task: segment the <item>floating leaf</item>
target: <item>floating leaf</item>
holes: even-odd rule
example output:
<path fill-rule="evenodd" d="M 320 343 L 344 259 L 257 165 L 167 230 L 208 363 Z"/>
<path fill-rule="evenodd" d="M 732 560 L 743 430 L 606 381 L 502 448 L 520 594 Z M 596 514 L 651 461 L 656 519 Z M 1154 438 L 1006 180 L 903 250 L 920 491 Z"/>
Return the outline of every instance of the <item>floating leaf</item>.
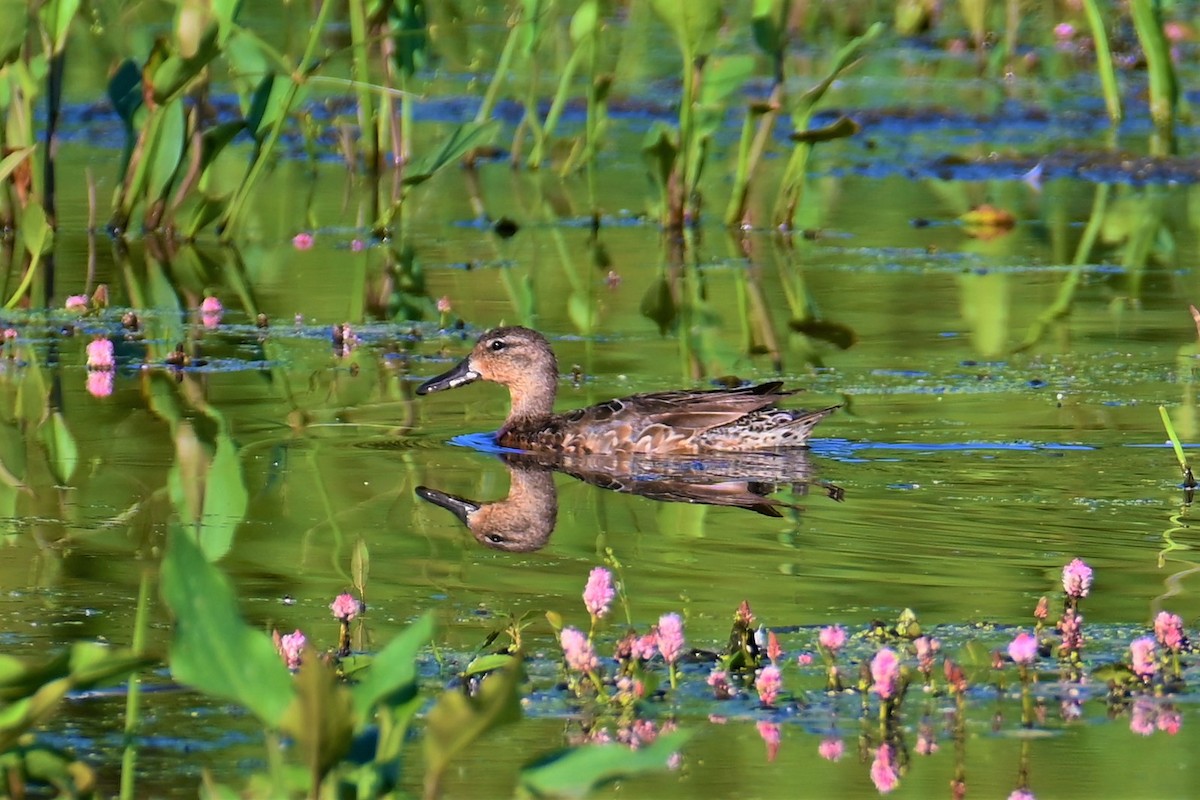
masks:
<path fill-rule="evenodd" d="M 162 595 L 175 620 L 170 656 L 171 673 L 177 681 L 219 698 L 243 704 L 270 728 L 277 728 L 295 695 L 290 675 L 267 634 L 246 624 L 238 612 L 234 590 L 223 573 L 207 561 L 199 548 L 181 528 L 173 525 L 168 534 L 168 547 L 162 566 Z"/>
<path fill-rule="evenodd" d="M 679 730 L 659 737 L 650 744 L 634 749 L 617 743 L 588 745 L 559 751 L 522 768 L 520 775 L 520 787 L 535 798 L 583 798 L 602 785 L 637 774 L 667 769 L 669 760 L 692 736 L 691 731 Z"/>

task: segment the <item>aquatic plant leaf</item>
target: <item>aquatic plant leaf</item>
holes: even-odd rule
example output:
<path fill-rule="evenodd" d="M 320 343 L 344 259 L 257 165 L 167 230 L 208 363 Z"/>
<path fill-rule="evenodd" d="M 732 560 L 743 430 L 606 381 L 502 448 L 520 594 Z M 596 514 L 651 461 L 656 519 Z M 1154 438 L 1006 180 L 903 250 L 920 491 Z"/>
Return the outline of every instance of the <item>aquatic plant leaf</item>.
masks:
<path fill-rule="evenodd" d="M 354 710 L 359 719 L 368 719 L 375 706 L 404 691 L 415 693 L 417 676 L 416 658 L 420 649 L 431 641 L 434 629 L 433 615 L 427 613 L 407 627 L 376 655 L 366 676 L 352 688 Z"/>
<path fill-rule="evenodd" d="M 61 484 L 68 484 L 78 464 L 78 448 L 61 412 L 54 411 L 40 431 L 42 441 L 47 450 L 49 463 L 56 480 Z"/>
<path fill-rule="evenodd" d="M 479 738 L 495 728 L 519 720 L 522 715 L 518 686 L 523 672 L 522 663 L 519 658 L 507 668 L 495 672 L 485 678 L 475 695 L 468 695 L 459 690 L 444 691 L 427 714 L 424 747 L 426 764 L 425 793 L 427 797 L 437 796 L 442 775 L 453 760 Z"/>
<path fill-rule="evenodd" d="M 691 731 L 680 730 L 660 736 L 650 744 L 634 749 L 616 743 L 587 745 L 559 751 L 523 767 L 520 773 L 520 787 L 526 796 L 537 798 L 583 798 L 602 785 L 638 774 L 667 769 L 669 758 L 691 738 Z"/>
<path fill-rule="evenodd" d="M 292 94 L 289 80 L 278 80 L 276 75 L 268 73 L 257 86 L 252 96 L 245 122 L 246 127 L 260 144 L 264 141 L 271 128 L 289 112 L 289 97 L 298 101 L 300 93 Z"/>
<path fill-rule="evenodd" d="M 572 17 L 569 28 L 569 34 L 573 43 L 579 45 L 595 34 L 598 26 L 599 10 L 597 0 L 584 0 Z"/>
<path fill-rule="evenodd" d="M 209 561 L 217 561 L 229 552 L 232 546 L 236 529 L 245 516 L 248 505 L 248 495 L 240 461 L 234 443 L 227 433 L 217 435 L 216 448 L 204 482 L 202 511 L 200 517 L 199 543 Z"/>
<path fill-rule="evenodd" d="M 52 786 L 60 792 L 59 797 L 76 797 L 91 796 L 95 790 L 96 775 L 93 769 L 81 761 L 76 760 L 67 752 L 41 744 L 17 748 L 0 756 L 0 768 L 16 769 L 24 780 L 30 783 Z"/>
<path fill-rule="evenodd" d="M 134 61 L 128 59 L 123 61 L 110 79 L 107 86 L 107 95 L 115 111 L 129 129 L 134 128 L 134 114 L 143 102 L 143 95 L 141 90 L 142 74 L 140 69 Z"/>
<path fill-rule="evenodd" d="M 669 26 L 687 62 L 707 54 L 714 48 L 722 20 L 722 3 L 718 0 L 651 0 L 651 6 L 659 17 Z"/>
<path fill-rule="evenodd" d="M 423 0 L 400 0 L 393 4 L 390 15 L 393 22 L 395 46 L 394 61 L 407 76 L 411 77 L 426 64 L 429 45 L 426 8 Z"/>
<path fill-rule="evenodd" d="M 840 74 L 855 62 L 862 51 L 883 33 L 885 26 L 877 21 L 863 34 L 855 38 L 842 47 L 835 56 L 832 67 L 825 77 L 801 96 L 797 102 L 793 113 L 805 120 Z"/>
<path fill-rule="evenodd" d="M 155 131 L 154 141 L 148 143 L 152 151 L 146 190 L 146 199 L 152 202 L 165 197 L 176 174 L 183 157 L 187 140 L 187 123 L 182 99 L 176 99 L 157 111 L 163 116 Z"/>
<path fill-rule="evenodd" d="M 364 594 L 369 571 L 370 559 L 369 550 L 364 538 L 360 536 L 356 539 L 351 562 L 351 576 L 353 584 L 360 594 Z"/>
<path fill-rule="evenodd" d="M 427 180 L 443 168 L 457 162 L 471 150 L 487 141 L 492 135 L 498 124 L 494 121 L 464 123 L 453 130 L 450 135 L 444 138 L 439 149 L 415 161 L 411 167 L 405 171 L 402 183 L 406 186 L 416 185 Z"/>
<path fill-rule="evenodd" d="M 22 242 L 30 254 L 39 255 L 47 251 L 53 239 L 53 231 L 48 222 L 44 211 L 40 203 L 29 203 L 22 212 L 21 221 Z"/>
<path fill-rule="evenodd" d="M 753 0 L 751 29 L 754 41 L 767 56 L 771 57 L 777 71 L 782 61 L 787 42 L 787 33 L 786 22 L 791 3 L 790 0 Z"/>
<path fill-rule="evenodd" d="M 25 40 L 28 24 L 27 10 L 28 6 L 26 0 L 0 0 L 0 18 L 6 22 L 0 28 L 0 67 L 17 60 Z"/>
<path fill-rule="evenodd" d="M 656 121 L 644 137 L 641 150 L 656 184 L 664 191 L 670 179 L 679 151 L 678 136 L 675 130 L 661 121 Z"/>
<path fill-rule="evenodd" d="M 69 30 L 70 25 L 76 14 L 81 4 L 81 0 L 51 0 L 39 8 L 39 14 L 51 38 L 52 51 L 57 54 L 63 50 Z"/>
<path fill-rule="evenodd" d="M 296 695 L 281 721 L 279 729 L 293 739 L 307 766 L 318 784 L 326 774 L 349 750 L 354 729 L 354 720 L 350 691 L 339 684 L 335 673 L 312 648 L 306 648 L 303 654 L 301 667 L 295 681 Z"/>
<path fill-rule="evenodd" d="M 5 180 L 22 164 L 34 153 L 36 147 L 31 145 L 23 148 L 18 148 L 0 160 L 0 183 Z"/>
<path fill-rule="evenodd" d="M 813 338 L 828 342 L 843 350 L 847 349 L 857 342 L 857 333 L 851 328 L 843 324 L 824 320 L 789 320 L 788 325 L 791 329 Z"/>
<path fill-rule="evenodd" d="M 514 656 L 510 654 L 491 654 L 478 657 L 472 660 L 462 672 L 462 677 L 467 678 L 487 673 L 507 666 L 513 662 Z"/>
<path fill-rule="evenodd" d="M 162 565 L 162 596 L 175 621 L 170 651 L 170 670 L 175 680 L 207 694 L 244 705 L 270 728 L 277 728 L 295 695 L 291 676 L 267 634 L 246 624 L 238 612 L 235 593 L 227 577 L 205 558 L 197 544 L 178 526 L 172 526 L 168 533 L 168 546 Z"/>
<path fill-rule="evenodd" d="M 197 45 L 196 53 L 186 57 L 178 54 L 170 54 L 153 72 L 153 96 L 155 101 L 161 105 L 177 97 L 208 65 L 220 52 L 220 45 L 218 40 L 219 28 L 215 23 L 209 25 Z"/>

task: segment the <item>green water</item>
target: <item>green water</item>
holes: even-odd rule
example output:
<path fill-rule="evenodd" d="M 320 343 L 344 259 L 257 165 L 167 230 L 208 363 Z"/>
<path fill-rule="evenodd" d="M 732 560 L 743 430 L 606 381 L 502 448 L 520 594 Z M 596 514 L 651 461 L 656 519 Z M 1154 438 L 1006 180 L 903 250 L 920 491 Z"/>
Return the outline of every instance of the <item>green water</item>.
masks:
<path fill-rule="evenodd" d="M 0 373 L 5 467 L 23 474 L 24 487 L 3 484 L 5 557 L 0 562 L 0 643 L 8 654 L 35 656 L 80 637 L 128 644 L 141 569 L 155 562 L 172 509 L 168 476 L 178 449 L 157 397 L 173 397 L 204 440 L 214 435 L 201 410 L 207 403 L 226 419 L 250 501 L 223 568 L 233 577 L 246 617 L 265 628 L 302 629 L 322 648 L 336 644 L 328 602 L 351 585 L 351 550 L 360 539 L 371 552 L 366 615 L 355 645 L 374 650 L 424 611 L 436 612 L 444 669 L 425 664 L 431 687 L 460 667 L 506 615 L 555 610 L 586 626 L 579 592 L 609 547 L 622 564 L 634 623 L 643 629 L 669 610 L 685 614 L 690 645 L 719 649 L 741 599 L 782 636 L 788 653 L 813 652 L 816 627 L 837 622 L 855 630 L 913 608 L 953 651 L 975 638 L 1001 648 L 1044 593 L 1057 598 L 1062 564 L 1081 556 L 1097 571 L 1085 612 L 1098 660 L 1114 660 L 1162 608 L 1180 614 L 1193 632 L 1199 615 L 1187 508 L 1157 409 L 1166 404 L 1184 442 L 1200 441 L 1194 393 L 1196 333 L 1187 305 L 1198 301 L 1196 187 L 1113 185 L 1098 244 L 1082 271 L 1069 267 L 1099 184 L 1079 177 L 1051 177 L 1036 188 L 1007 173 L 950 181 L 916 169 L 948 154 L 971 160 L 995 147 L 1009 158 L 1095 144 L 1096 131 L 1005 129 L 1003 101 L 1071 105 L 1070 91 L 1015 82 L 1007 90 L 902 52 L 877 71 L 838 86 L 836 104 L 887 109 L 894 103 L 995 114 L 984 134 L 880 125 L 862 138 L 819 148 L 800 221 L 810 237 L 755 231 L 740 240 L 707 223 L 680 249 L 641 217 L 650 190 L 637 149 L 648 120 L 634 113 L 619 124 L 590 196 L 586 181 L 488 163 L 470 174 L 451 169 L 423 188 L 395 242 L 369 242 L 364 182 L 335 161 L 280 163 L 263 185 L 251 240 L 237 249 L 134 241 L 127 251 L 85 231 L 84 168 L 110 192 L 113 149 L 78 138 L 64 143 L 53 302 L 107 283 L 113 309 L 78 322 L 64 312 L 9 312 L 4 318 L 61 393 L 57 402 L 79 448 L 78 466 L 66 485 L 54 478 L 38 438 L 15 421 L 30 372 L 10 363 Z M 556 475 L 558 517 L 542 548 L 513 554 L 482 547 L 454 517 L 414 496 L 418 485 L 485 502 L 506 497 L 510 474 L 499 458 L 450 440 L 498 428 L 508 407 L 505 391 L 485 384 L 418 399 L 414 387 L 466 353 L 478 332 L 501 323 L 534 325 L 553 341 L 561 365 L 560 410 L 640 391 L 709 386 L 714 378 L 777 379 L 807 389 L 799 405 L 846 405 L 819 427 L 810 462 L 816 476 L 845 490 L 840 503 L 816 486 L 778 519 L 736 509 L 661 503 Z M 1194 691 L 1178 696 L 1179 733 L 1130 731 L 1131 710 L 1106 706 L 1102 690 L 1088 689 L 1080 719 L 1062 719 L 1059 686 L 1045 676 L 1046 720 L 1024 730 L 1019 696 L 978 687 L 956 744 L 952 699 L 909 695 L 902 718 L 906 765 L 895 797 L 943 796 L 960 765 L 971 796 L 1003 797 L 1025 782 L 1038 797 L 1183 797 L 1193 793 L 1197 728 Z M 696 731 L 678 770 L 619 783 L 602 797 L 876 797 L 869 773 L 879 729 L 853 699 L 821 694 L 819 667 L 789 668 L 794 699 L 777 715 L 709 699 L 696 664 L 688 691 L 647 711 Z M 146 796 L 193 797 L 202 768 L 235 785 L 262 763 L 261 733 L 251 718 L 167 686 L 146 696 L 139 784 Z M 510 795 L 520 765 L 573 739 L 582 723 L 558 698 L 530 703 L 528 719 L 472 748 L 446 783 L 446 797 Z M 117 335 L 121 310 L 132 306 L 164 346 L 183 339 L 202 364 L 179 375 L 140 367 L 141 343 L 122 343 L 112 395 L 89 394 L 83 349 L 93 332 Z M 116 791 L 124 698 L 118 694 L 77 699 L 44 733 L 96 765 L 106 791 Z M 955 219 L 984 200 L 1012 211 L 1017 227 L 994 238 L 972 237 Z M 541 618 L 527 633 L 544 692 L 554 685 L 555 639 Z M 1156 229 L 1145 265 L 1121 266 L 1130 237 L 1144 223 Z M 209 291 L 227 306 L 221 326 L 209 330 L 188 314 Z M 348 321 L 362 341 L 349 357 L 334 354 L 329 330 Z M 170 633 L 166 610 L 154 603 L 150 648 L 163 653 Z M 507 240 L 477 221 L 477 209 L 521 225 Z M 777 721 L 783 737 L 773 760 L 755 725 Z M 835 735 L 845 742 L 840 761 L 821 758 L 818 743 Z M 1047 313 L 1069 280 L 1078 280 L 1067 312 Z M 936 731 L 936 752 L 915 752 L 922 723 Z M 434 142 L 449 126 L 429 121 L 420 134 Z M 314 230 L 315 246 L 300 251 L 290 238 Z M 720 201 L 723 181 L 714 170 L 706 191 Z M 433 303 L 445 296 L 453 309 L 441 320 Z M 598 232 L 588 225 L 593 206 L 604 214 Z"/>

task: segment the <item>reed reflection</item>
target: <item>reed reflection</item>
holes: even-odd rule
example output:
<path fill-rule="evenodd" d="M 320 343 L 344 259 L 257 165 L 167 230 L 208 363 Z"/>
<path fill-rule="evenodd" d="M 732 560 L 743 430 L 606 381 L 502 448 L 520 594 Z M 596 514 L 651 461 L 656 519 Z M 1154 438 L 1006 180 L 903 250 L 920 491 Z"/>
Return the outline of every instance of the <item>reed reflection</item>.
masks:
<path fill-rule="evenodd" d="M 741 508 L 770 517 L 783 517 L 782 509 L 800 509 L 794 502 L 770 496 L 786 487 L 794 498 L 807 495 L 811 485 L 838 502 L 844 498 L 844 489 L 817 479 L 807 451 L 780 453 L 746 453 L 697 458 L 669 458 L 630 454 L 573 456 L 553 454 L 503 454 L 499 456 L 510 474 L 509 494 L 503 499 L 484 503 L 419 485 L 415 490 L 418 497 L 452 512 L 469 529 L 478 542 L 490 548 L 513 552 L 530 552 L 543 548 L 555 528 L 559 506 L 553 474 L 560 472 L 603 489 L 645 497 L 660 502 L 693 503 Z"/>

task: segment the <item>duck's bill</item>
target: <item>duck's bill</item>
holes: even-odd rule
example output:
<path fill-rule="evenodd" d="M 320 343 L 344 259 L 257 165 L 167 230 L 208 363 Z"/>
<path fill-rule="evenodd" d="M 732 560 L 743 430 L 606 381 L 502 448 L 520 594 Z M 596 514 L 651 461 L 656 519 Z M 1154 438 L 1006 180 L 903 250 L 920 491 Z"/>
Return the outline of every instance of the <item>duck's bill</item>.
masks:
<path fill-rule="evenodd" d="M 469 500 L 422 486 L 418 486 L 415 490 L 416 495 L 426 501 L 450 511 L 465 525 L 469 525 L 468 521 L 469 515 L 479 510 L 480 505 Z"/>
<path fill-rule="evenodd" d="M 480 375 L 469 366 L 469 359 L 465 359 L 449 371 L 428 380 L 415 389 L 418 396 L 466 385 L 479 379 Z"/>

